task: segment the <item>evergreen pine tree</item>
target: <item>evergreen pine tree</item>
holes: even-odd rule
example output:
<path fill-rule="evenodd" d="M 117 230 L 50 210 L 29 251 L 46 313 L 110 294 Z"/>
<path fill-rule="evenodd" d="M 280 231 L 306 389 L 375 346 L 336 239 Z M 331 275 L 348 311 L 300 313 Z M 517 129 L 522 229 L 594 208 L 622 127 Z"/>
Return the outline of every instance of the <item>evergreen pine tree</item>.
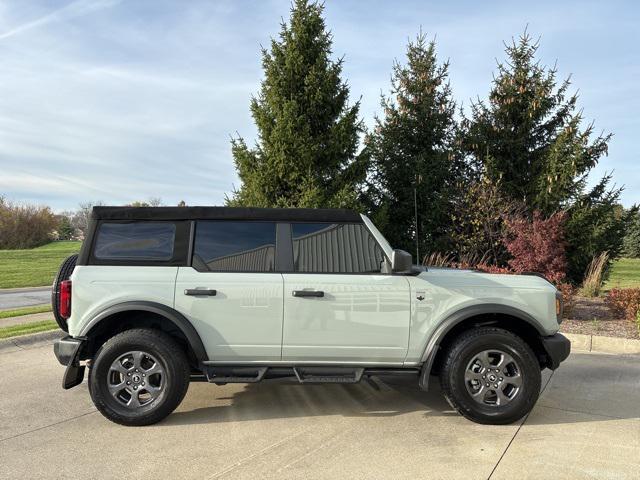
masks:
<path fill-rule="evenodd" d="M 349 107 L 349 87 L 341 78 L 343 60 L 331 61 L 332 38 L 325 25 L 322 4 L 300 0 L 296 0 L 292 7 L 289 24 L 282 23 L 279 38 L 271 40 L 271 49 L 262 49 L 262 63 L 265 74 L 259 95 L 251 99 L 251 112 L 258 129 L 259 140 L 253 148 L 249 148 L 241 136 L 232 140 L 232 151 L 236 168 L 242 184 L 227 201 L 228 205 L 266 207 L 357 207 L 358 185 L 363 181 L 366 170 L 365 158 L 358 155 L 359 137 L 363 130 L 362 121 L 358 118 L 359 102 Z"/>
<path fill-rule="evenodd" d="M 456 174 L 456 155 L 452 152 L 457 127 L 454 118 L 455 106 L 448 81 L 448 62 L 438 64 L 434 41 L 429 42 L 421 32 L 407 47 L 406 64 L 394 62 L 391 95 L 382 97 L 383 118 L 377 118 L 374 132 L 367 137 L 367 152 L 371 159 L 370 187 L 368 191 L 374 220 L 393 246 L 416 253 L 416 229 L 420 256 L 447 249 L 451 209 L 451 201 Z M 416 228 L 416 204 L 418 220 Z"/>
<path fill-rule="evenodd" d="M 565 227 L 566 231 L 568 270 L 568 277 L 576 284 L 580 283 L 589 264 L 596 255 L 602 252 L 609 252 L 610 260 L 618 257 L 623 250 L 625 231 L 631 217 L 631 211 L 626 211 L 618 202 L 621 190 L 615 187 L 609 187 L 612 178 L 611 174 L 607 174 L 591 189 L 581 193 L 568 209 L 568 217 Z"/>
<path fill-rule="evenodd" d="M 568 78 L 558 85 L 556 68 L 543 67 L 535 58 L 538 46 L 526 32 L 518 41 L 506 46 L 507 62 L 498 64 L 498 74 L 494 79 L 488 102 L 479 101 L 472 104 L 472 113 L 465 146 L 493 181 L 500 179 L 504 195 L 511 199 L 522 202 L 528 207 L 550 214 L 583 194 L 587 174 L 607 152 L 610 134 L 593 137 L 593 123 L 582 130 L 582 113 L 576 110 L 577 94 L 568 95 L 570 83 Z"/>
<path fill-rule="evenodd" d="M 75 230 L 68 216 L 64 215 L 60 217 L 59 222 L 57 229 L 58 230 L 59 240 L 71 240 L 75 234 Z"/>
<path fill-rule="evenodd" d="M 567 233 L 567 257 L 569 265 L 569 278 L 578 283 L 591 259 L 599 251 L 608 250 L 614 257 L 620 250 L 624 219 L 615 213 L 621 189 L 609 188 L 610 176 L 606 176 L 590 191 L 586 187 L 588 173 L 608 151 L 609 134 L 594 135 L 593 123 L 583 128 L 582 112 L 577 109 L 577 94 L 569 95 L 570 79 L 558 83 L 556 68 L 543 67 L 535 58 L 538 46 L 526 32 L 520 39 L 506 46 L 507 61 L 500 64 L 487 102 L 481 101 L 472 104 L 470 120 L 465 122 L 465 147 L 473 163 L 494 182 L 499 181 L 502 193 L 507 199 L 522 203 L 530 214 L 537 210 L 548 216 L 561 209 L 566 209 L 569 214 L 566 225 Z"/>
<path fill-rule="evenodd" d="M 640 211 L 638 205 L 635 205 L 626 212 L 628 218 L 628 222 L 623 243 L 623 252 L 626 257 L 636 258 L 640 258 Z"/>

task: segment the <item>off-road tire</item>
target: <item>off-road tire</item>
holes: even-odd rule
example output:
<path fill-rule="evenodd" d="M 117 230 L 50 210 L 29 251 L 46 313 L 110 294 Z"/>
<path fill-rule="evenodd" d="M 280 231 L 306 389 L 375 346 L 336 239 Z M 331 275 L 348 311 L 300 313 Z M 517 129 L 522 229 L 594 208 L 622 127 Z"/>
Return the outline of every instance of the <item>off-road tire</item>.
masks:
<path fill-rule="evenodd" d="M 188 389 L 190 376 L 189 364 L 185 353 L 171 337 L 162 331 L 144 328 L 127 330 L 114 336 L 104 343 L 96 354 L 90 368 L 88 381 L 89 391 L 96 407 L 107 419 L 119 424 L 129 426 L 140 426 L 154 424 L 168 416 L 181 403 Z M 166 376 L 161 395 L 148 404 L 132 409 L 122 405 L 108 390 L 109 371 L 113 363 L 121 356 L 131 351 L 143 351 L 155 357 L 164 369 Z"/>
<path fill-rule="evenodd" d="M 530 412 L 539 397 L 541 382 L 541 370 L 540 365 L 532 349 L 522 338 L 507 330 L 493 327 L 481 327 L 463 333 L 455 339 L 446 352 L 440 375 L 440 381 L 443 394 L 452 407 L 465 417 L 475 422 L 483 424 L 510 424 L 520 419 Z M 504 406 L 482 404 L 476 401 L 468 390 L 465 375 L 469 364 L 478 353 L 493 349 L 500 350 L 511 356 L 517 363 L 520 369 L 522 378 L 522 386 L 516 397 Z"/>
<path fill-rule="evenodd" d="M 74 254 L 66 258 L 61 265 L 55 278 L 52 287 L 51 299 L 53 315 L 58 325 L 63 331 L 68 332 L 67 320 L 60 316 L 59 309 L 59 291 L 61 282 L 69 279 L 76 265 L 78 254 Z"/>

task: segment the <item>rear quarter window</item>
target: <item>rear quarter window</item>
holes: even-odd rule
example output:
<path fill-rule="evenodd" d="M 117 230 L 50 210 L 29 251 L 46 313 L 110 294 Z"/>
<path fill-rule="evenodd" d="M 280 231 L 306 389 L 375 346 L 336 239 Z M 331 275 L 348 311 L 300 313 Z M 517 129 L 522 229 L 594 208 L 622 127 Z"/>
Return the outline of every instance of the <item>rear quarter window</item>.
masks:
<path fill-rule="evenodd" d="M 168 261 L 172 259 L 174 252 L 174 246 L 176 234 L 176 224 L 167 222 L 143 222 L 133 223 L 104 223 L 99 226 L 93 250 L 94 257 L 99 260 L 128 260 L 151 261 Z"/>

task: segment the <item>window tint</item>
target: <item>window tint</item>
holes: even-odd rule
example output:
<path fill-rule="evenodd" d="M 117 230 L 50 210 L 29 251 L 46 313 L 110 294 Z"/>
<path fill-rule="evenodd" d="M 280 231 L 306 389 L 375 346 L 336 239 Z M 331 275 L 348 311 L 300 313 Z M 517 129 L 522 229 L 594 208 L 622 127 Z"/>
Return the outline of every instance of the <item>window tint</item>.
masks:
<path fill-rule="evenodd" d="M 197 221 L 193 263 L 193 267 L 200 271 L 231 271 L 264 272 L 275 271 L 275 261 L 276 224 L 271 222 Z"/>
<path fill-rule="evenodd" d="M 103 260 L 134 260 L 167 261 L 173 257 L 175 234 L 176 229 L 175 224 L 166 222 L 141 222 L 137 223 L 104 223 L 100 225 L 95 243 L 94 254 L 95 258 Z"/>
<path fill-rule="evenodd" d="M 298 272 L 335 273 L 371 273 L 380 272 L 384 256 L 381 249 L 364 224 L 294 223 L 292 227 L 294 258 L 294 269 Z"/>

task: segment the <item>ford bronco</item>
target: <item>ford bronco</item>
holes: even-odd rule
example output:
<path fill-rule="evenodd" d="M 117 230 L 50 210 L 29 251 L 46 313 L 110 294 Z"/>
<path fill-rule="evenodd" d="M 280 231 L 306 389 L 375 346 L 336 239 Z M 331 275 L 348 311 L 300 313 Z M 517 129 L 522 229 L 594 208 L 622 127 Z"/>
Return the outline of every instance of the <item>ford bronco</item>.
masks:
<path fill-rule="evenodd" d="M 166 417 L 181 403 L 191 381 L 207 381 L 215 384 L 244 383 L 288 377 L 302 383 L 354 383 L 371 376 L 412 375 L 421 389 L 428 389 L 430 376 L 438 376 L 444 396 L 457 411 L 474 422 L 506 425 L 528 414 L 539 396 L 543 368 L 556 369 L 569 354 L 570 344 L 558 331 L 562 316 L 562 298 L 554 286 L 541 276 L 488 274 L 479 271 L 416 267 L 407 251 L 394 250 L 367 217 L 345 209 L 274 209 L 207 207 L 94 207 L 87 235 L 79 254 L 64 260 L 53 286 L 52 301 L 57 323 L 69 335 L 54 343 L 55 356 L 65 367 L 63 389 L 81 384 L 88 368 L 88 390 L 98 410 L 109 420 L 126 425 L 150 425 Z"/>

